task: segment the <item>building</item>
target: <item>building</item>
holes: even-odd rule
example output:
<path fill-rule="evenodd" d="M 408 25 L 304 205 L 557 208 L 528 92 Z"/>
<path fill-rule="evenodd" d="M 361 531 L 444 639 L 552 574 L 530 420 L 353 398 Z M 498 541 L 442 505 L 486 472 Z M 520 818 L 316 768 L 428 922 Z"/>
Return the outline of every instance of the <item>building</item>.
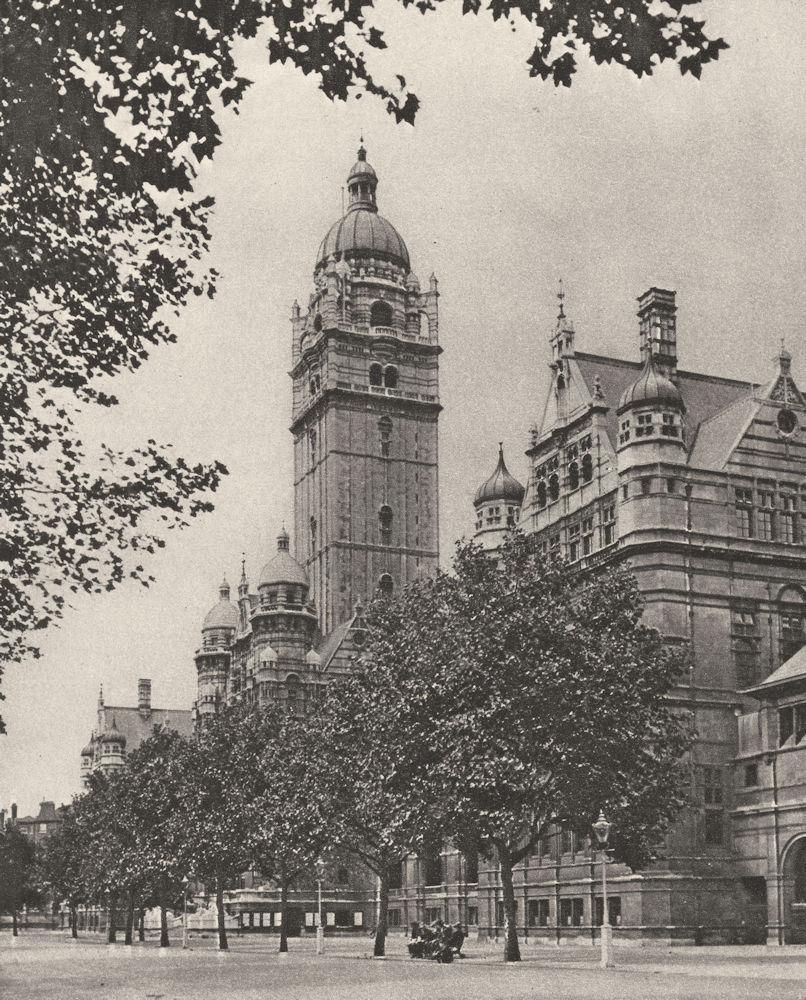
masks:
<path fill-rule="evenodd" d="M 156 731 L 163 728 L 172 729 L 187 737 L 193 730 L 193 716 L 191 710 L 155 708 L 151 706 L 151 679 L 139 679 L 138 684 L 138 702 L 136 707 L 105 705 L 102 687 L 100 691 L 97 708 L 97 725 L 88 742 L 81 752 L 80 772 L 83 787 L 87 786 L 90 774 L 97 770 L 107 772 L 123 766 L 127 754 Z"/>
<path fill-rule="evenodd" d="M 579 352 L 574 329 L 561 304 L 551 343 L 552 382 L 529 446 L 530 473 L 520 512 L 520 525 L 546 552 L 557 553 L 581 568 L 627 563 L 636 577 L 646 604 L 645 620 L 659 629 L 668 642 L 688 648 L 690 674 L 672 696 L 693 713 L 698 737 L 693 753 L 693 804 L 672 828 L 662 860 L 644 873 L 613 867 L 610 911 L 623 936 L 780 942 L 806 939 L 806 808 L 801 742 L 806 730 L 806 662 L 802 648 L 806 640 L 806 408 L 790 372 L 790 355 L 781 347 L 776 370 L 763 383 L 744 382 L 678 369 L 675 292 L 653 287 L 638 299 L 638 359 L 629 361 Z M 589 841 L 577 843 L 572 833 L 556 829 L 519 873 L 522 932 L 539 938 L 592 937 L 602 909 Z M 498 896 L 494 871 L 481 874 L 478 901 L 481 925 L 495 931 Z M 490 508 L 477 518 L 477 538 L 484 545 Z"/>
<path fill-rule="evenodd" d="M 0 829 L 4 829 L 7 821 L 14 825 L 35 844 L 39 844 L 49 836 L 60 829 L 63 821 L 62 813 L 63 807 L 56 808 L 54 801 L 41 801 L 38 815 L 17 817 L 17 805 L 13 802 L 7 818 L 5 810 L 0 810 Z"/>

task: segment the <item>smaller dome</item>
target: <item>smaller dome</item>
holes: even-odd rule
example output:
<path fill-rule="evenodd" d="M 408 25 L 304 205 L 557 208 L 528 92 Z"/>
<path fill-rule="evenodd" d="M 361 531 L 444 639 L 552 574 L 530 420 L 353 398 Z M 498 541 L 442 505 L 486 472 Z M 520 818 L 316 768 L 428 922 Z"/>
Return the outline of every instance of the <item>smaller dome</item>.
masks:
<path fill-rule="evenodd" d="M 354 179 L 369 179 L 377 182 L 377 175 L 373 167 L 366 161 L 367 153 L 362 143 L 357 154 L 357 160 L 351 169 L 347 180 L 348 186 Z"/>
<path fill-rule="evenodd" d="M 636 380 L 622 392 L 617 410 L 618 415 L 631 407 L 649 406 L 654 404 L 672 406 L 685 413 L 685 406 L 679 389 L 673 382 L 658 371 L 652 358 L 650 357 Z"/>
<path fill-rule="evenodd" d="M 497 466 L 493 473 L 477 490 L 474 501 L 475 506 L 488 501 L 499 500 L 507 501 L 518 505 L 522 503 L 525 491 L 524 487 L 509 473 L 506 467 L 503 454 L 503 445 L 499 442 L 499 457 Z"/>
<path fill-rule="evenodd" d="M 126 738 L 117 728 L 114 716 L 111 725 L 99 738 L 99 741 L 103 744 L 110 744 L 117 743 L 124 747 L 126 743 Z"/>
<path fill-rule="evenodd" d="M 219 586 L 219 600 L 210 610 L 205 617 L 202 626 L 202 631 L 213 629 L 237 629 L 239 620 L 239 615 L 237 607 L 230 599 L 230 589 L 226 577 Z"/>
<path fill-rule="evenodd" d="M 94 744 L 91 742 L 81 750 L 80 756 L 84 757 L 87 756 L 92 757 L 94 754 Z"/>
<path fill-rule="evenodd" d="M 317 652 L 313 648 L 308 651 L 305 657 L 305 660 L 308 665 L 317 667 L 321 665 L 321 658 Z"/>
<path fill-rule="evenodd" d="M 264 565 L 259 578 L 259 587 L 277 584 L 293 584 L 308 587 L 308 579 L 304 569 L 289 553 L 289 534 L 283 529 L 277 539 L 277 554 L 268 562 Z"/>

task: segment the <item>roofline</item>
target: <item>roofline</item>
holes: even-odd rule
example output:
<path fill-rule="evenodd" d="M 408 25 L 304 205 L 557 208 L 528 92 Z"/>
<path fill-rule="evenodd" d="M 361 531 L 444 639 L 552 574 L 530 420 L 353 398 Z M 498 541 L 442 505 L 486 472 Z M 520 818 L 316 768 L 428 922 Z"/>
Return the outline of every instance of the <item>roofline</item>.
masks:
<path fill-rule="evenodd" d="M 762 383 L 752 382 L 745 380 L 727 378 L 705 373 L 688 371 L 677 367 L 676 376 L 728 385 L 753 389 L 758 389 L 762 387 Z M 576 350 L 574 356 L 577 359 L 630 367 L 639 370 L 643 368 L 644 362 L 599 355 Z"/>

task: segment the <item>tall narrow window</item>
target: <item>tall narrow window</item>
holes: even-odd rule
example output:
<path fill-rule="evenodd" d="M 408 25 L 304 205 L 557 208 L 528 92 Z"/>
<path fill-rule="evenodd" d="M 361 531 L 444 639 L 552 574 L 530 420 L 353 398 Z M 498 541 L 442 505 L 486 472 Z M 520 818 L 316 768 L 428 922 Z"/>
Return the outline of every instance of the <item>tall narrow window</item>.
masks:
<path fill-rule="evenodd" d="M 583 483 L 587 483 L 591 481 L 593 477 L 593 460 L 592 456 L 589 452 L 584 454 L 582 460 L 582 479 Z"/>
<path fill-rule="evenodd" d="M 391 542 L 393 515 L 392 509 L 387 505 L 383 505 L 379 511 L 379 521 L 381 544 L 389 546 Z"/>
<path fill-rule="evenodd" d="M 380 453 L 382 457 L 389 457 L 390 453 L 392 429 L 392 420 L 388 417 L 383 417 L 379 422 Z"/>
<path fill-rule="evenodd" d="M 396 366 L 392 365 L 387 365 L 383 372 L 384 384 L 387 388 L 397 388 L 398 382 L 398 370 Z"/>
<path fill-rule="evenodd" d="M 378 363 L 372 363 L 369 368 L 369 382 L 371 386 L 381 386 L 383 383 L 383 367 Z"/>
<path fill-rule="evenodd" d="M 753 537 L 754 533 L 753 516 L 753 494 L 751 489 L 743 488 L 736 488 L 735 493 L 736 515 L 736 524 L 740 537 L 749 538 Z"/>
<path fill-rule="evenodd" d="M 379 578 L 378 587 L 378 591 L 380 596 L 387 599 L 392 597 L 394 586 L 392 578 L 390 574 L 384 574 Z"/>
<path fill-rule="evenodd" d="M 537 486 L 537 498 L 538 508 L 542 509 L 545 508 L 547 501 L 547 490 L 545 481 L 541 480 Z"/>
<path fill-rule="evenodd" d="M 552 502 L 557 500 L 559 497 L 559 480 L 557 474 L 550 475 L 549 484 L 549 494 Z"/>
<path fill-rule="evenodd" d="M 759 507 L 757 514 L 757 537 L 764 540 L 773 540 L 775 536 L 775 524 L 774 519 L 775 497 L 774 492 L 767 490 L 760 490 L 758 495 Z"/>
<path fill-rule="evenodd" d="M 792 544 L 798 542 L 798 530 L 796 506 L 796 498 L 791 495 L 781 495 L 781 510 L 779 516 L 779 523 L 780 529 L 779 536 L 781 541 L 788 544 Z"/>
<path fill-rule="evenodd" d="M 311 550 L 312 554 L 316 552 L 317 548 L 317 522 L 315 518 L 311 516 L 309 524 L 310 528 Z"/>
<path fill-rule="evenodd" d="M 569 485 L 569 489 L 573 491 L 579 488 L 579 467 L 577 462 L 573 460 L 568 467 Z"/>
<path fill-rule="evenodd" d="M 615 504 L 611 504 L 603 506 L 602 513 L 603 532 L 602 535 L 602 544 L 606 546 L 612 544 L 615 539 Z"/>
<path fill-rule="evenodd" d="M 317 433 L 316 429 L 311 429 L 309 432 L 310 460 L 313 467 L 316 463 L 317 459 Z"/>
<path fill-rule="evenodd" d="M 580 554 L 580 526 L 578 522 L 569 526 L 568 543 L 568 554 L 569 560 L 573 562 L 579 558 Z"/>
<path fill-rule="evenodd" d="M 588 517 L 583 519 L 582 524 L 582 551 L 583 555 L 588 555 L 591 553 L 593 546 L 593 517 Z"/>

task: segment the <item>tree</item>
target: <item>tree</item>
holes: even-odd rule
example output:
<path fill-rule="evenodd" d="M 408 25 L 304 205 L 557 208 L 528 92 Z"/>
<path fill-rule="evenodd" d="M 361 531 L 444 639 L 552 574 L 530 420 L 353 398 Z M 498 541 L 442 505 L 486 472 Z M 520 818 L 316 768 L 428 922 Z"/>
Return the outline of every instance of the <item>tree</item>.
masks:
<path fill-rule="evenodd" d="M 10 819 L 0 835 L 0 912 L 9 912 L 12 917 L 12 936 L 18 936 L 17 912 L 20 906 L 36 899 L 35 849 L 33 843 Z"/>
<path fill-rule="evenodd" d="M 433 752 L 431 743 L 418 740 L 418 732 L 411 724 L 411 713 L 400 711 L 400 703 L 417 696 L 400 674 L 392 688 L 379 683 L 381 672 L 373 670 L 372 656 L 379 644 L 371 643 L 368 669 L 333 685 L 317 724 L 322 730 L 313 743 L 313 756 L 310 771 L 316 782 L 318 801 L 326 803 L 335 845 L 344 849 L 375 875 L 378 881 L 378 918 L 375 931 L 374 956 L 384 956 L 388 924 L 388 906 L 391 874 L 414 851 L 423 851 L 427 844 L 440 840 L 441 798 L 438 787 L 429 780 L 429 754 Z M 389 626 L 389 618 L 405 612 L 406 600 L 396 603 L 379 602 L 368 610 L 369 636 L 381 635 Z"/>
<path fill-rule="evenodd" d="M 688 776 L 682 760 L 692 738 L 687 720 L 668 700 L 684 662 L 665 647 L 659 634 L 641 623 L 642 607 L 634 578 L 619 569 L 583 577 L 559 561 L 545 562 L 530 541 L 517 534 L 494 559 L 473 544 L 459 544 L 452 573 L 407 589 L 398 601 L 370 608 L 363 684 L 386 703 L 385 718 L 394 713 L 414 749 L 399 766 L 420 769 L 420 779 L 438 789 L 447 828 L 461 846 L 468 845 L 499 862 L 506 924 L 506 961 L 519 960 L 512 869 L 533 851 L 542 833 L 555 824 L 587 832 L 602 807 L 619 833 L 613 842 L 619 857 L 635 868 L 646 863 L 682 802 Z"/>
<path fill-rule="evenodd" d="M 255 715 L 260 727 L 259 745 L 261 750 L 259 762 L 260 786 L 246 815 L 250 830 L 249 847 L 253 864 L 265 877 L 274 881 L 280 889 L 281 924 L 279 951 L 288 951 L 288 890 L 305 876 L 313 874 L 316 861 L 331 842 L 332 836 L 328 812 L 313 780 L 312 765 L 317 730 L 306 719 L 298 719 L 278 708 L 269 707 Z"/>
<path fill-rule="evenodd" d="M 265 781 L 261 769 L 261 741 L 264 727 L 258 713 L 239 707 L 226 711 L 210 721 L 192 741 L 185 771 L 186 784 L 182 792 L 181 815 L 187 846 L 188 870 L 195 878 L 215 887 L 218 918 L 219 950 L 228 950 L 223 892 L 226 885 L 239 877 L 249 866 L 250 818 L 255 799 Z"/>
<path fill-rule="evenodd" d="M 88 898 L 85 874 L 87 857 L 89 853 L 89 840 L 86 829 L 75 806 L 62 808 L 62 822 L 60 827 L 45 839 L 38 863 L 40 878 L 53 895 L 53 902 L 66 901 L 70 913 L 71 937 L 78 938 L 77 906 Z"/>

